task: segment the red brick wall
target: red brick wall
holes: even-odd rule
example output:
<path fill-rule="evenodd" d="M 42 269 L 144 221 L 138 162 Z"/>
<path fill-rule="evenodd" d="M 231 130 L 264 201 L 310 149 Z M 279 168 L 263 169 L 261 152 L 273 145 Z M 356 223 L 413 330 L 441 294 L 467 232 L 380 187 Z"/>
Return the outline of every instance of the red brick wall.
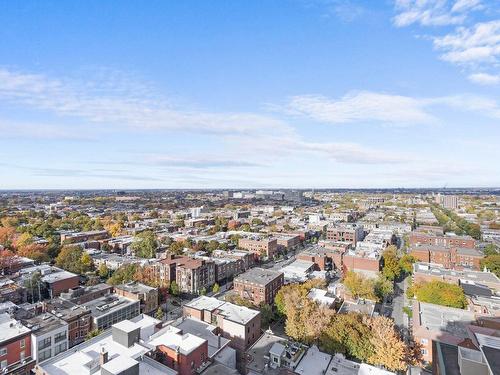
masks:
<path fill-rule="evenodd" d="M 12 340 L 0 343 L 0 347 L 7 349 L 7 354 L 0 357 L 0 361 L 7 360 L 8 366 L 20 361 L 20 354 L 24 351 L 26 359 L 31 357 L 31 337 L 29 333 L 23 336 L 19 337 Z M 21 340 L 25 340 L 24 348 L 21 348 Z"/>
<path fill-rule="evenodd" d="M 62 292 L 65 292 L 72 288 L 78 287 L 79 283 L 79 276 L 75 276 L 66 279 L 54 282 L 51 284 L 52 294 L 53 297 L 59 296 Z"/>
<path fill-rule="evenodd" d="M 360 270 L 378 272 L 380 269 L 380 260 L 363 258 L 348 255 L 344 255 L 343 260 L 344 264 L 347 270 Z"/>
<path fill-rule="evenodd" d="M 196 374 L 196 369 L 201 366 L 203 362 L 207 361 L 208 355 L 208 344 L 206 340 L 202 345 L 195 349 L 187 355 L 181 354 L 172 349 L 162 345 L 157 347 L 157 350 L 163 354 L 164 358 L 164 364 L 173 369 L 178 371 L 179 375 L 189 375 Z"/>

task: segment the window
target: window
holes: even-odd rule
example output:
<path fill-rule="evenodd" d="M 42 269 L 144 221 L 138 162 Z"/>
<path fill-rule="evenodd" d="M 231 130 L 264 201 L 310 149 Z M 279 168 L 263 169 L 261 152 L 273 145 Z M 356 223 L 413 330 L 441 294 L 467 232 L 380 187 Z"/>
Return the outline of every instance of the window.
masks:
<path fill-rule="evenodd" d="M 57 343 L 61 341 L 66 339 L 66 332 L 61 332 L 57 333 L 54 337 L 54 343 Z"/>
<path fill-rule="evenodd" d="M 424 338 L 423 337 L 420 341 L 421 344 L 423 345 L 427 345 L 428 343 L 428 339 Z"/>
<path fill-rule="evenodd" d="M 21 339 L 20 342 L 20 346 L 21 350 L 23 348 L 25 348 L 25 339 Z"/>
<path fill-rule="evenodd" d="M 3 347 L 5 348 L 0 348 L 0 356 L 3 356 L 7 354 L 7 348 Z"/>
<path fill-rule="evenodd" d="M 2 370 L 8 367 L 8 363 L 7 360 L 2 360 L 1 362 L 1 366 L 0 366 Z"/>
<path fill-rule="evenodd" d="M 43 351 L 39 351 L 39 359 L 38 357 L 39 362 L 43 361 L 51 357 L 51 350 L 50 348 L 48 349 Z"/>
<path fill-rule="evenodd" d="M 427 349 L 421 349 L 422 356 L 423 355 L 427 355 L 428 353 Z"/>
<path fill-rule="evenodd" d="M 20 360 L 21 362 L 24 361 L 25 357 L 25 353 L 26 352 L 22 351 L 20 353 Z"/>
<path fill-rule="evenodd" d="M 38 345 L 40 351 L 48 347 L 50 347 L 51 343 L 51 337 L 48 337 L 40 341 Z"/>

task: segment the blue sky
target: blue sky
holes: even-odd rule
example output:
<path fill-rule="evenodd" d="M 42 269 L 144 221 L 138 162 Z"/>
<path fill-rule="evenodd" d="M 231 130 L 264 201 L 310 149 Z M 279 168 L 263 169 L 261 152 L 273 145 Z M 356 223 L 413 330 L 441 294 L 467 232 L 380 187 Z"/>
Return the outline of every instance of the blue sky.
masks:
<path fill-rule="evenodd" d="M 0 189 L 60 188 L 263 188 L 500 186 L 500 2 L 496 0 L 422 0 L 370 1 L 326 0 L 253 1 L 45 1 L 1 2 L 0 12 Z"/>

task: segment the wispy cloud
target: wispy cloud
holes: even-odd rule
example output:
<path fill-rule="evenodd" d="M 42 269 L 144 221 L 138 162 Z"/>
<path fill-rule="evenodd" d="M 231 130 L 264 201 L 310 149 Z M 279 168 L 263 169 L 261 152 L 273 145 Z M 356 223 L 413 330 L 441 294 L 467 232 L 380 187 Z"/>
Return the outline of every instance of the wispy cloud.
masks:
<path fill-rule="evenodd" d="M 221 113 L 198 110 L 177 108 L 167 100 L 153 99 L 144 95 L 138 95 L 127 85 L 125 89 L 120 86 L 121 82 L 108 81 L 101 84 L 91 84 L 87 82 L 51 78 L 41 74 L 27 74 L 0 68 L 0 98 L 5 101 L 38 110 L 47 111 L 58 116 L 69 116 L 95 123 L 103 123 L 142 129 L 161 129 L 220 134 L 229 132 L 233 133 L 252 134 L 276 132 L 285 133 L 290 130 L 288 126 L 279 120 L 270 117 L 252 113 Z M 141 85 L 140 93 L 145 92 Z"/>
<path fill-rule="evenodd" d="M 398 27 L 403 27 L 415 24 L 419 24 L 423 26 L 433 26 L 456 25 L 461 24 L 466 20 L 468 12 L 475 10 L 481 9 L 482 5 L 480 0 L 459 0 L 455 1 L 439 0 L 395 0 L 395 7 L 398 14 L 393 18 L 394 24 Z"/>
<path fill-rule="evenodd" d="M 339 99 L 332 99 L 324 96 L 310 95 L 292 97 L 285 106 L 274 108 L 290 115 L 307 117 L 320 122 L 332 124 L 359 123 L 376 123 L 397 126 L 403 126 L 438 123 L 439 119 L 432 114 L 433 108 L 438 106 L 451 107 L 463 111 L 474 112 L 479 115 L 495 118 L 500 118 L 500 109 L 498 101 L 485 97 L 472 95 L 462 95 L 428 98 L 418 98 L 406 96 L 372 92 L 365 91 L 346 95 Z"/>
<path fill-rule="evenodd" d="M 469 75 L 468 78 L 470 81 L 481 85 L 496 85 L 500 84 L 500 75 L 494 75 L 486 73 L 475 73 Z"/>
<path fill-rule="evenodd" d="M 339 99 L 331 99 L 327 97 L 319 95 L 308 95 L 291 97 L 291 99 L 283 109 L 289 114 L 306 116 L 321 122 L 332 123 L 340 123 L 365 122 L 372 121 L 397 125 L 403 125 L 434 122 L 436 119 L 424 110 L 424 104 L 419 100 L 412 97 L 373 92 L 362 91 L 350 93 Z"/>
<path fill-rule="evenodd" d="M 443 52 L 441 58 L 452 63 L 463 64 L 497 63 L 500 56 L 500 20 L 478 23 L 469 28 L 461 27 L 455 31 L 442 37 L 438 37 L 434 38 L 434 45 L 436 49 Z"/>
<path fill-rule="evenodd" d="M 168 167 L 186 167 L 198 169 L 217 168 L 230 168 L 261 167 L 264 165 L 246 160 L 239 160 L 229 155 L 215 157 L 206 155 L 202 157 L 177 157 L 169 155 L 153 155 L 148 157 L 147 158 L 147 163 Z"/>

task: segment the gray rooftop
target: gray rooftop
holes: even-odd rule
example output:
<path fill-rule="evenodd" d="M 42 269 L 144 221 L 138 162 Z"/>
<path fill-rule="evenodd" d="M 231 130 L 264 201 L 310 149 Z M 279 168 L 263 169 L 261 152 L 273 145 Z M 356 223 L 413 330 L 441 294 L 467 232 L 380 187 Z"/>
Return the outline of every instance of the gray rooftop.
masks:
<path fill-rule="evenodd" d="M 420 322 L 422 326 L 430 331 L 443 331 L 459 337 L 467 337 L 467 332 L 465 326 L 475 320 L 474 313 L 464 310 L 455 308 L 447 307 L 426 303 L 420 303 Z"/>
<path fill-rule="evenodd" d="M 276 271 L 270 269 L 266 269 L 255 267 L 257 268 L 252 268 L 236 277 L 234 281 L 246 282 L 255 284 L 260 285 L 266 285 L 274 280 L 278 277 L 284 273 Z"/>

